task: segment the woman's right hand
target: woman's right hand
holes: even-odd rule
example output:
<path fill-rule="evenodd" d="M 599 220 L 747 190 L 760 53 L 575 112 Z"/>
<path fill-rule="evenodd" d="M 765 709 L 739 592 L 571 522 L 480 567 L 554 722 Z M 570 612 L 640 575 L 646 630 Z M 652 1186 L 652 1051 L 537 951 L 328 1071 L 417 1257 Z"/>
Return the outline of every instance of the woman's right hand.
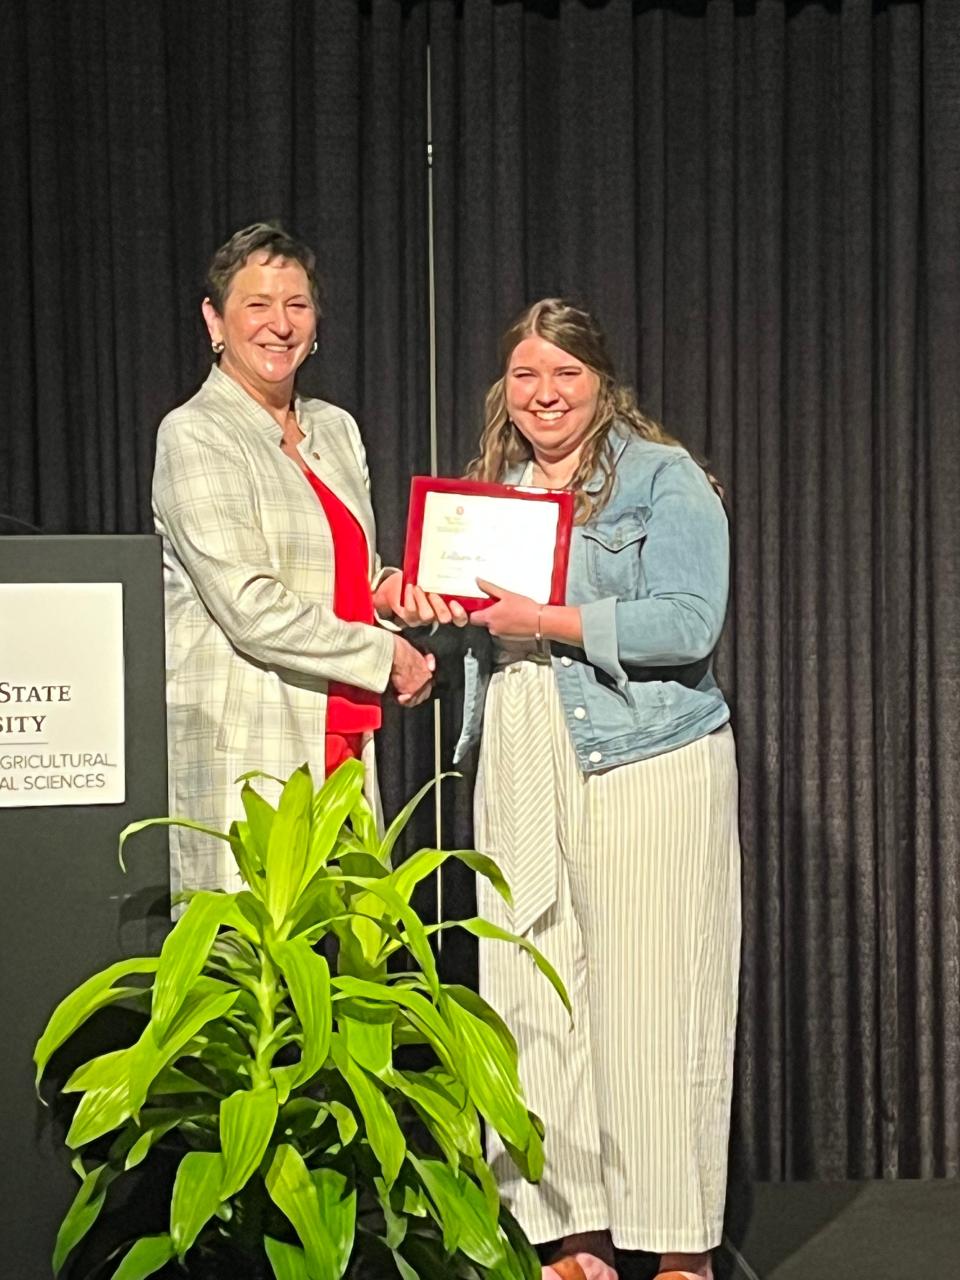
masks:
<path fill-rule="evenodd" d="M 397 700 L 401 705 L 409 707 L 417 705 L 426 699 L 430 694 L 436 662 L 434 654 L 423 654 L 398 633 L 394 638 L 394 654 L 390 677 L 390 683 Z"/>
<path fill-rule="evenodd" d="M 468 620 L 466 610 L 457 602 L 446 603 L 440 595 L 425 592 L 418 586 L 409 583 L 404 590 L 402 583 L 402 574 L 398 572 L 389 575 L 383 580 L 374 595 L 375 608 L 382 614 L 391 614 L 400 619 L 405 626 L 414 627 L 436 623 L 445 624 L 452 623 L 457 626 L 465 626 Z"/>

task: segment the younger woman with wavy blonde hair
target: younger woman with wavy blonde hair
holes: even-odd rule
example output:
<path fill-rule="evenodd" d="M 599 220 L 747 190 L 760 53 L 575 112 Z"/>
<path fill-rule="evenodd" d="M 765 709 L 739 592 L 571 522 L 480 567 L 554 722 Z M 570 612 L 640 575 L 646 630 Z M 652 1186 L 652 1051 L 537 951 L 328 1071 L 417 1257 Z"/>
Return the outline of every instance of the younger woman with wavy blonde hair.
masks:
<path fill-rule="evenodd" d="M 679 443 L 639 408 L 633 390 L 618 381 L 603 333 L 590 313 L 561 298 L 544 298 L 526 309 L 503 335 L 501 348 L 504 367 L 521 341 L 534 335 L 577 357 L 598 379 L 596 414 L 584 437 L 576 471 L 570 476 L 568 486 L 576 491 L 578 500 L 578 521 L 583 521 L 606 504 L 613 482 L 613 473 L 605 446 L 610 427 L 616 420 L 646 440 L 675 445 Z M 531 459 L 534 448 L 510 418 L 506 401 L 507 372 L 490 386 L 485 399 L 484 425 L 480 440 L 480 453 L 467 467 L 468 476 L 495 483 L 511 465 Z M 583 492 L 582 486 L 599 469 L 603 476 L 603 485 L 594 497 Z"/>
<path fill-rule="evenodd" d="M 512 908 L 480 887 L 481 913 L 533 941 L 559 968 L 574 1002 L 574 1026 L 519 950 L 481 942 L 480 988 L 515 1033 L 530 1104 L 545 1122 L 546 1175 L 537 1187 L 522 1181 L 507 1152 L 492 1139 L 490 1153 L 507 1202 L 534 1242 L 558 1242 L 545 1278 L 581 1273 L 591 1280 L 615 1278 L 614 1246 L 660 1254 L 660 1280 L 712 1280 L 710 1251 L 720 1240 L 725 1192 L 740 933 L 736 762 L 727 706 L 712 674 L 712 655 L 723 624 L 728 588 L 728 525 L 715 483 L 691 454 L 641 412 L 632 393 L 618 382 L 601 330 L 589 313 L 559 299 L 545 299 L 528 308 L 505 333 L 503 371 L 488 393 L 480 453 L 469 473 L 484 480 L 573 490 L 577 498 L 565 604 L 553 606 L 480 582 L 494 602 L 470 616 L 494 638 L 470 653 L 464 724 L 456 759 L 483 734 L 475 805 L 477 845 L 497 858 L 513 888 Z"/>

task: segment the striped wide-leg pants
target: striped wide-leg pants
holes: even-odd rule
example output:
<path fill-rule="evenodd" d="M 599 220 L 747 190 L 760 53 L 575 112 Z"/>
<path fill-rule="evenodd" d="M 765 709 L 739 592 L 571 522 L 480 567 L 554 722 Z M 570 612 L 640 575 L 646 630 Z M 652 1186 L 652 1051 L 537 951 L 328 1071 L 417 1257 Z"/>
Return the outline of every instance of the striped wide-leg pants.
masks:
<path fill-rule="evenodd" d="M 618 1247 L 656 1252 L 699 1252 L 719 1243 L 724 1205 L 740 944 L 740 877 L 735 750 L 729 726 L 675 751 L 585 777 L 577 767 L 550 666 L 525 660 L 495 674 L 489 688 L 476 798 L 477 847 L 498 859 L 509 882 L 528 848 L 542 847 L 544 813 L 554 834 L 553 901 L 525 932 L 558 968 L 574 1004 L 574 1023 L 526 954 L 504 942 L 481 942 L 480 990 L 516 1034 L 527 1103 L 545 1122 L 546 1171 L 540 1185 L 524 1183 L 495 1134 L 488 1133 L 488 1152 L 507 1204 L 535 1243 L 594 1229 L 609 1229 Z M 481 880 L 480 913 L 509 929 L 517 919 L 500 897 Z M 533 882 L 544 883 L 542 867 Z"/>

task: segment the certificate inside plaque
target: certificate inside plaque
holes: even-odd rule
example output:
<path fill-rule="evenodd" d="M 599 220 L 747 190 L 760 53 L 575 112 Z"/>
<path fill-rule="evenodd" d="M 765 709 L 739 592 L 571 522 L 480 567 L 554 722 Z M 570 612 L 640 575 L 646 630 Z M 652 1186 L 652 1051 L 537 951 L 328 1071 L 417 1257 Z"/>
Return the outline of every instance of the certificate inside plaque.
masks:
<path fill-rule="evenodd" d="M 448 480 L 419 476 L 412 479 L 404 568 L 404 584 L 411 583 L 475 610 L 490 602 L 475 584 L 478 577 L 545 604 L 564 604 L 574 497 L 569 491 L 530 489 L 465 480 Z"/>

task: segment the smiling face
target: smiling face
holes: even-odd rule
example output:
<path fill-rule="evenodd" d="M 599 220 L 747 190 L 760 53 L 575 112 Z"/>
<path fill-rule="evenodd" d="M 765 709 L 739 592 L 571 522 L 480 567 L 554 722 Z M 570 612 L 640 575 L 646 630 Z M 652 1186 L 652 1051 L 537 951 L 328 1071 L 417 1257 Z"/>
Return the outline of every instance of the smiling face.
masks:
<path fill-rule="evenodd" d="M 270 256 L 262 251 L 251 255 L 232 278 L 224 302 L 222 315 L 218 313 L 209 298 L 204 300 L 203 313 L 212 342 L 225 344 L 219 367 L 260 402 L 271 405 L 290 400 L 296 370 L 310 352 L 316 333 L 316 318 L 308 277 L 299 262 Z"/>
<path fill-rule="evenodd" d="M 583 362 L 544 338 L 533 334 L 519 342 L 509 357 L 504 382 L 505 403 L 510 418 L 531 446 L 538 461 L 557 461 L 576 455 L 596 415 L 600 385 L 599 376 Z"/>

